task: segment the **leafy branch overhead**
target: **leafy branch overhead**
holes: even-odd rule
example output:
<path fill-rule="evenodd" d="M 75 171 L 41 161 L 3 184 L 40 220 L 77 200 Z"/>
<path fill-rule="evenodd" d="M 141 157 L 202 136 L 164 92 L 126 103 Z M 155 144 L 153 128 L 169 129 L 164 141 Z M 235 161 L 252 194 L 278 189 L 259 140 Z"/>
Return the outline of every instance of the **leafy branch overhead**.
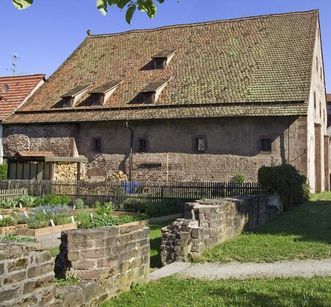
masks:
<path fill-rule="evenodd" d="M 154 18 L 156 13 L 157 9 L 154 2 L 162 3 L 166 0 L 96 0 L 96 5 L 98 10 L 105 16 L 109 7 L 115 6 L 121 9 L 126 9 L 126 21 L 130 24 L 134 14 L 137 9 L 141 11 L 146 13 L 150 18 Z M 33 0 L 12 0 L 14 6 L 18 9 L 25 9 L 33 4 Z"/>

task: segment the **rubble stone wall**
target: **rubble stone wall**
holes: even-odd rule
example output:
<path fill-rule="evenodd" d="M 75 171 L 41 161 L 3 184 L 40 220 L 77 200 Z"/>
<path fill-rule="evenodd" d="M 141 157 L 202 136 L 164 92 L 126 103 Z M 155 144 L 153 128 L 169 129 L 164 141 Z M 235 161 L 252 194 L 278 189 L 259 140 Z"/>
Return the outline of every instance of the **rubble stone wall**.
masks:
<path fill-rule="evenodd" d="M 55 286 L 53 282 L 54 276 L 54 263 L 49 252 L 45 250 L 38 250 L 36 247 L 10 242 L 0 243 L 0 306 L 48 306 L 54 302 L 55 296 Z"/>
<path fill-rule="evenodd" d="M 201 255 L 204 250 L 217 244 L 232 238 L 242 233 L 243 231 L 253 229 L 259 225 L 263 224 L 276 215 L 282 210 L 278 196 L 268 196 L 260 195 L 255 196 L 232 198 L 208 200 L 201 200 L 185 204 L 185 211 L 184 218 L 178 219 L 169 226 L 162 228 L 161 257 L 162 264 L 165 265 L 177 261 L 189 261 Z"/>

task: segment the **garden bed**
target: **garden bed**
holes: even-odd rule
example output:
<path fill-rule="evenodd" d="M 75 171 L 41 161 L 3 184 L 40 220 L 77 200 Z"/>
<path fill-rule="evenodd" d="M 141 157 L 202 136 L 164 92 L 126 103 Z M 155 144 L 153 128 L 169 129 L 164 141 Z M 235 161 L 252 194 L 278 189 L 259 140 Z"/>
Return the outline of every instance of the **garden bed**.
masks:
<path fill-rule="evenodd" d="M 63 231 L 75 229 L 77 229 L 77 224 L 75 223 L 69 223 L 71 224 L 66 224 L 53 226 L 45 227 L 34 229 L 25 228 L 17 229 L 17 233 L 18 235 L 29 236 L 34 236 L 34 237 L 51 234 L 57 233 L 61 233 Z"/>
<path fill-rule="evenodd" d="M 14 225 L 10 226 L 0 227 L 0 235 L 15 234 L 17 234 L 19 230 L 20 231 L 28 228 L 26 224 L 17 224 L 19 225 Z"/>

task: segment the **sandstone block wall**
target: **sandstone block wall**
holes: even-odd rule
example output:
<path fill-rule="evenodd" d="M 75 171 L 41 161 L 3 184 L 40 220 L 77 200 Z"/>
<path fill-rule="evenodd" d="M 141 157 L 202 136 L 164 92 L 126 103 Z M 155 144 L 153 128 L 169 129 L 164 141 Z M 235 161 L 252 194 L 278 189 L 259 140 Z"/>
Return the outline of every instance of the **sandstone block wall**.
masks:
<path fill-rule="evenodd" d="M 39 250 L 35 247 L 15 243 L 8 242 L 4 243 L 0 243 L 0 306 L 49 306 L 54 302 L 55 296 L 55 285 L 52 283 L 54 276 L 53 270 L 54 266 L 50 253 L 46 251 Z"/>
<path fill-rule="evenodd" d="M 161 256 L 161 260 L 163 265 L 171 263 L 175 261 L 189 261 L 201 255 L 204 250 L 214 245 L 235 237 L 245 230 L 253 229 L 259 225 L 266 223 L 267 221 L 282 210 L 278 197 L 274 196 L 262 196 L 254 196 L 233 198 L 209 200 L 201 200 L 194 202 L 185 204 L 185 213 L 183 219 L 178 219 L 172 224 L 162 229 Z"/>
<path fill-rule="evenodd" d="M 149 241 L 149 232 L 148 228 L 141 225 L 133 226 L 124 226 L 97 228 L 99 229 L 77 230 L 68 231 L 62 233 L 61 238 L 60 255 L 56 259 L 56 276 L 63 277 L 67 274 L 69 269 L 83 281 L 79 286 L 63 289 L 57 293 L 57 306 L 95 306 L 100 302 L 112 296 L 119 290 L 128 290 L 130 286 L 133 282 L 142 282 L 147 281 L 149 270 L 150 259 L 149 252 L 150 248 Z"/>

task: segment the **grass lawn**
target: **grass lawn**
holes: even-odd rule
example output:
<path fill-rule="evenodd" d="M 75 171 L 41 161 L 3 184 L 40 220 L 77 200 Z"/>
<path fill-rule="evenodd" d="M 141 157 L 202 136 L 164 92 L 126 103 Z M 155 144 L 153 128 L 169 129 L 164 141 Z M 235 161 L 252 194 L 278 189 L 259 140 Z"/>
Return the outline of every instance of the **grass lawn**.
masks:
<path fill-rule="evenodd" d="M 331 306 L 331 278 L 293 279 L 285 279 L 253 280 L 241 281 L 237 280 L 219 281 L 203 281 L 191 279 L 184 280 L 172 277 L 162 279 L 157 282 L 152 282 L 146 285 L 136 285 L 129 293 L 124 293 L 102 305 L 103 307 L 120 306 L 149 307 L 164 306 L 254 306 Z"/>
<path fill-rule="evenodd" d="M 280 260 L 295 259 L 314 259 L 331 258 L 331 193 L 327 192 L 313 195 L 310 201 L 300 206 L 294 208 L 252 232 L 243 234 L 232 240 L 221 244 L 205 252 L 199 261 L 222 262 L 236 261 L 245 262 L 271 262 Z"/>
<path fill-rule="evenodd" d="M 166 222 L 154 224 L 149 224 L 148 226 L 150 229 L 150 267 L 153 268 L 157 268 L 161 267 L 160 251 L 161 237 L 161 228 L 170 224 L 171 224 L 172 221 L 168 221 Z"/>

